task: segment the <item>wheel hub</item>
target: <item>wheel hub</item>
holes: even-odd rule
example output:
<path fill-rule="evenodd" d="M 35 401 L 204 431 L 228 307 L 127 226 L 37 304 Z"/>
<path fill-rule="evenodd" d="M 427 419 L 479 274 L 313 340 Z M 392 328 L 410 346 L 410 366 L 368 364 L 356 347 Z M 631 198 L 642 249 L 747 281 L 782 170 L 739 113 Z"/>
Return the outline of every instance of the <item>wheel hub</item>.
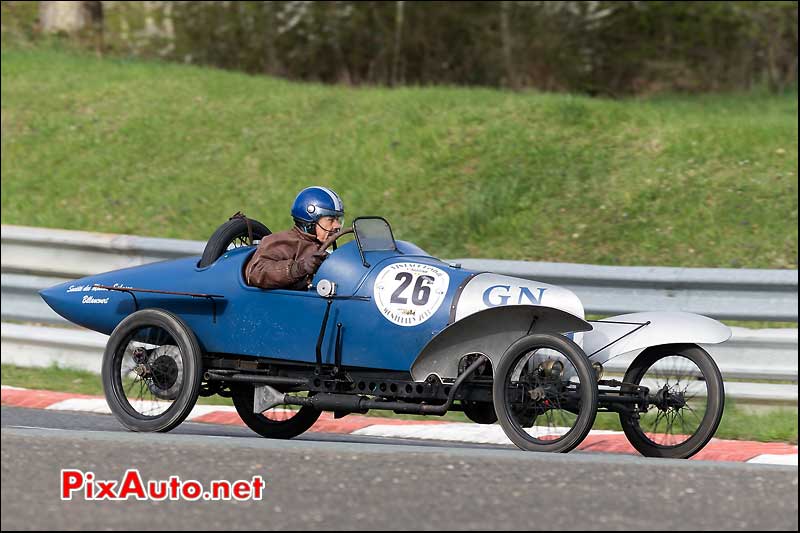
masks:
<path fill-rule="evenodd" d="M 150 376 L 150 370 L 149 365 L 142 363 L 140 363 L 135 366 L 133 370 L 140 378 L 145 378 Z"/>
<path fill-rule="evenodd" d="M 546 394 L 545 389 L 541 386 L 540 386 L 528 391 L 528 396 L 534 401 L 538 402 L 543 400 L 546 398 Z"/>
<path fill-rule="evenodd" d="M 683 408 L 686 404 L 685 397 L 683 392 L 673 391 L 671 389 L 667 384 L 663 388 L 656 392 L 652 403 L 661 411 L 666 411 L 670 409 L 678 409 Z"/>
<path fill-rule="evenodd" d="M 165 354 L 159 357 L 152 363 L 150 371 L 154 381 L 159 388 L 165 390 L 173 386 L 177 380 L 178 374 L 178 369 L 177 365 L 173 359 Z"/>
<path fill-rule="evenodd" d="M 153 354 L 153 360 L 147 364 L 147 373 L 144 377 L 152 378 L 148 381 L 148 389 L 158 398 L 164 400 L 174 400 L 178 395 L 182 385 L 183 367 L 180 350 L 177 346 L 171 345 L 165 345 L 156 349 Z"/>

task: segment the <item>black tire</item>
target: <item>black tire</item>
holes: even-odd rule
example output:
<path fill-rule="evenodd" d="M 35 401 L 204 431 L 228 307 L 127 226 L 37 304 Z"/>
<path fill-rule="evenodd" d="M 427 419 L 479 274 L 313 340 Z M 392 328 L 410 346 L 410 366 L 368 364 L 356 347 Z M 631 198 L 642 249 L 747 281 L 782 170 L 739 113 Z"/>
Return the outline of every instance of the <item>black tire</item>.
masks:
<path fill-rule="evenodd" d="M 250 245 L 247 221 L 240 217 L 234 217 L 219 227 L 208 240 L 198 267 L 203 268 L 209 266 L 222 256 L 225 252 L 232 248 L 236 248 Z M 250 220 L 252 230 L 253 244 L 256 244 L 264 237 L 271 234 L 271 231 L 263 224 L 256 220 Z"/>
<path fill-rule="evenodd" d="M 565 453 L 579 445 L 591 429 L 597 412 L 598 391 L 595 374 L 583 350 L 571 340 L 563 336 L 550 334 L 534 334 L 519 339 L 509 347 L 502 357 L 495 373 L 493 385 L 493 400 L 498 419 L 505 433 L 519 448 L 529 451 Z M 529 360 L 540 349 L 557 351 L 570 364 L 574 374 L 573 379 L 553 378 L 538 378 L 536 373 L 520 374 L 518 383 L 510 381 L 517 370 L 525 371 L 526 366 L 519 367 L 520 362 Z M 548 413 L 564 411 L 576 417 L 569 430 L 557 438 L 547 435 L 543 438 L 538 438 L 523 429 L 543 419 L 549 426 Z M 523 387 L 522 399 L 525 409 L 531 409 L 530 403 L 536 415 L 520 412 L 520 405 L 513 406 L 508 398 L 508 393 L 520 388 L 523 379 L 528 380 L 527 386 L 531 387 L 535 382 L 539 384 L 533 391 Z M 544 391 L 545 397 L 535 399 L 529 394 L 546 386 L 552 388 Z M 573 396 L 574 405 L 566 405 L 562 408 L 561 399 Z M 551 394 L 548 390 L 557 390 L 560 386 L 562 390 L 559 394 Z M 574 379 L 580 380 L 576 386 Z"/>
<path fill-rule="evenodd" d="M 677 440 L 688 434 L 689 438 L 675 444 L 665 444 L 652 439 L 639 424 L 641 420 L 623 413 L 619 414 L 622 427 L 630 443 L 643 455 L 649 457 L 676 458 L 686 459 L 700 451 L 714 435 L 722 418 L 724 407 L 724 387 L 721 374 L 716 364 L 708 353 L 697 345 L 685 344 L 683 345 L 666 345 L 649 348 L 637 356 L 625 374 L 624 382 L 639 385 L 652 367 L 658 362 L 672 357 L 683 358 L 693 363 L 703 376 L 689 376 L 687 371 L 685 390 L 688 391 L 691 382 L 697 384 L 697 388 L 705 387 L 706 401 L 702 418 L 696 416 L 698 405 L 690 406 L 691 397 L 686 399 L 686 407 L 660 410 L 656 406 L 656 412 L 675 413 L 672 417 L 673 424 L 680 416 L 680 432 L 677 438 L 666 438 L 673 433 L 662 434 L 656 433 L 651 435 L 662 441 Z M 677 392 L 683 387 L 679 376 L 674 387 Z M 696 430 L 690 430 L 695 422 L 698 426 Z M 665 378 L 665 386 L 669 387 L 669 379 Z M 692 398 L 703 397 L 695 392 Z M 666 429 L 670 430 L 674 425 L 670 423 Z M 659 427 L 656 420 L 655 430 Z M 690 425 L 686 425 L 688 417 Z"/>
<path fill-rule="evenodd" d="M 279 439 L 291 439 L 309 430 L 320 416 L 322 412 L 311 407 L 303 406 L 290 418 L 282 420 L 274 420 L 260 413 L 253 413 L 254 391 L 254 385 L 245 385 L 235 388 L 232 398 L 234 405 L 240 417 L 251 430 L 266 438 Z"/>
<path fill-rule="evenodd" d="M 466 417 L 472 421 L 479 424 L 494 424 L 498 419 L 493 404 L 486 402 L 466 402 L 462 402 L 463 411 Z"/>
<path fill-rule="evenodd" d="M 167 432 L 181 423 L 190 413 L 196 402 L 203 375 L 202 352 L 194 333 L 179 317 L 160 309 L 145 309 L 133 313 L 124 319 L 113 331 L 106 346 L 102 366 L 102 381 L 107 402 L 112 412 L 125 427 L 133 431 L 144 432 Z M 133 369 L 125 370 L 122 365 L 126 361 L 130 365 L 131 347 L 137 344 L 141 346 L 159 346 L 143 357 L 147 358 L 147 364 L 153 371 L 150 378 L 137 374 L 133 381 L 123 385 L 124 380 L 134 373 Z M 178 352 L 176 356 L 180 367 L 173 376 L 174 380 L 163 388 L 173 390 L 169 395 L 158 394 L 156 367 L 170 362 L 170 358 L 159 354 L 159 350 L 165 347 Z M 139 382 L 139 399 L 143 402 L 161 402 L 156 404 L 165 408 L 163 412 L 151 415 L 140 412 L 128 397 Z"/>

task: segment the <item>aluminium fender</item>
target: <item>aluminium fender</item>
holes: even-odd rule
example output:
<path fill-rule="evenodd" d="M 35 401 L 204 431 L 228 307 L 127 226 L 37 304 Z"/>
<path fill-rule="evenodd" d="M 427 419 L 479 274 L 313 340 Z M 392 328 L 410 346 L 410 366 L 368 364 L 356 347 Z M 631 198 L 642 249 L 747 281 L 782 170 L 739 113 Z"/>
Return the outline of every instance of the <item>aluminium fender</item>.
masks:
<path fill-rule="evenodd" d="M 580 318 L 562 310 L 544 306 L 528 305 L 511 305 L 485 309 L 465 317 L 448 326 L 431 339 L 420 352 L 411 367 L 412 378 L 416 381 L 421 382 L 431 375 L 436 375 L 441 379 L 453 379 L 457 377 L 459 361 L 464 355 L 478 353 L 486 355 L 490 360 L 493 368 L 496 368 L 500 358 L 512 343 L 523 336 L 535 333 L 558 333 L 591 331 L 592 325 Z"/>
<path fill-rule="evenodd" d="M 603 363 L 617 356 L 654 346 L 679 343 L 710 344 L 722 343 L 731 337 L 732 332 L 729 327 L 713 319 L 697 314 L 685 312 L 642 312 L 615 316 L 592 322 L 593 330 L 583 335 L 583 349 L 593 362 Z M 616 324 L 611 322 L 626 322 L 631 324 Z"/>

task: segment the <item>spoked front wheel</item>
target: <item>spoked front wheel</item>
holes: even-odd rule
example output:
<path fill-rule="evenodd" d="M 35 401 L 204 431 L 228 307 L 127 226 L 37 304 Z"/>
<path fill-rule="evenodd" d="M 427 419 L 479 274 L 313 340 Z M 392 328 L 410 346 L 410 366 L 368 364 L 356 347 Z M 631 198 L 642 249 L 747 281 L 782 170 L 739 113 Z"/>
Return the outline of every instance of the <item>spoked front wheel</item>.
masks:
<path fill-rule="evenodd" d="M 598 392 L 595 374 L 583 350 L 571 340 L 559 335 L 536 334 L 521 338 L 510 346 L 499 363 L 493 386 L 493 400 L 498 419 L 506 435 L 522 450 L 546 452 L 567 452 L 578 446 L 591 429 L 596 416 Z"/>
<path fill-rule="evenodd" d="M 188 415 L 196 403 L 202 378 L 202 358 L 201 349 L 193 332 L 179 317 L 161 309 L 144 309 L 129 315 L 117 326 L 109 338 L 103 358 L 102 379 L 107 402 L 112 412 L 125 427 L 134 431 L 169 431 L 182 422 Z"/>
<path fill-rule="evenodd" d="M 714 435 L 722 417 L 724 405 L 724 388 L 721 374 L 716 364 L 706 351 L 695 345 L 666 345 L 647 349 L 634 360 L 625 375 L 624 384 L 648 387 L 648 410 L 644 413 L 620 413 L 620 422 L 629 441 L 643 456 L 671 458 L 688 458 L 700 451 Z"/>

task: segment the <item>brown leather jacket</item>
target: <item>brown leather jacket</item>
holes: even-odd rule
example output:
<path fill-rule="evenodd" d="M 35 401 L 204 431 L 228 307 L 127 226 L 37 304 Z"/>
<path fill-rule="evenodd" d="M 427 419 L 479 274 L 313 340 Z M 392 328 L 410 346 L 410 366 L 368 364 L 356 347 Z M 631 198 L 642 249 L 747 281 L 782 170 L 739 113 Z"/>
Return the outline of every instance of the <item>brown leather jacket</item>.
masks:
<path fill-rule="evenodd" d="M 313 271 L 309 274 L 310 269 L 306 266 L 313 263 L 312 256 L 316 254 L 321 243 L 313 236 L 302 231 L 296 227 L 277 233 L 271 234 L 261 240 L 245 271 L 246 281 L 250 285 L 267 289 L 276 288 L 284 288 L 298 290 L 307 289 L 313 275 Z"/>

